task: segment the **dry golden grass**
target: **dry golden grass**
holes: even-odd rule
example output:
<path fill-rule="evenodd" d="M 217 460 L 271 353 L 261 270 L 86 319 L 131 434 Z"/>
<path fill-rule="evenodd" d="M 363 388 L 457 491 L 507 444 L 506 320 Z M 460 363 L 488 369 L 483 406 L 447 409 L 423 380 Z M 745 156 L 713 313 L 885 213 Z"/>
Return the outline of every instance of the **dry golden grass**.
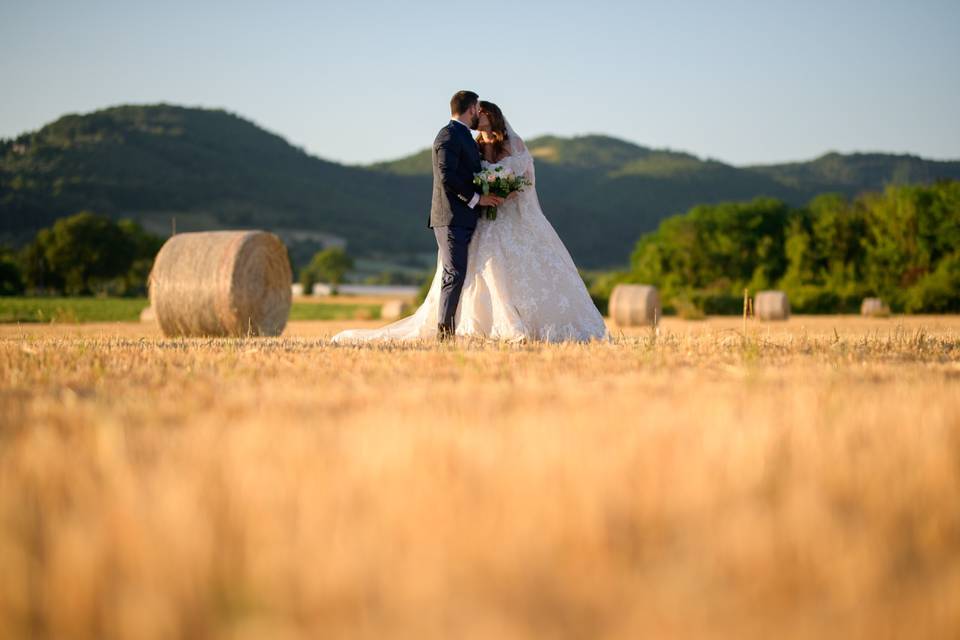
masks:
<path fill-rule="evenodd" d="M 797 638 L 956 637 L 960 631 L 960 318 L 875 319 L 794 317 L 789 323 L 751 326 L 745 340 L 735 318 L 689 323 L 668 318 L 659 332 L 633 330 L 610 344 L 545 346 L 466 343 L 452 346 L 334 347 L 325 340 L 343 323 L 292 323 L 283 339 L 164 340 L 142 324 L 0 327 L 0 636 L 46 638 Z"/>

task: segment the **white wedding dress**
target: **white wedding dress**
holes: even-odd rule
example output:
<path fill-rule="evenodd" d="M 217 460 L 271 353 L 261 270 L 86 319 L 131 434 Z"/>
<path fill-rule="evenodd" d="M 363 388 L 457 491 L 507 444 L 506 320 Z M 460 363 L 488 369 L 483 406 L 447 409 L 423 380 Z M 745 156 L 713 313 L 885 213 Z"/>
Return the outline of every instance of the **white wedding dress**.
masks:
<path fill-rule="evenodd" d="M 608 338 L 603 319 L 590 297 L 567 250 L 542 211 L 534 185 L 519 192 L 499 206 L 496 220 L 480 218 L 469 246 L 467 272 L 456 316 L 456 335 L 516 341 L 585 341 Z M 354 329 L 341 332 L 333 337 L 334 342 L 400 341 L 436 338 L 442 268 L 438 257 L 438 268 L 424 302 L 413 315 L 378 329 Z M 500 165 L 533 181 L 535 176 L 533 158 L 519 137 L 508 126 L 511 154 L 496 164 L 482 162 L 484 169 Z"/>

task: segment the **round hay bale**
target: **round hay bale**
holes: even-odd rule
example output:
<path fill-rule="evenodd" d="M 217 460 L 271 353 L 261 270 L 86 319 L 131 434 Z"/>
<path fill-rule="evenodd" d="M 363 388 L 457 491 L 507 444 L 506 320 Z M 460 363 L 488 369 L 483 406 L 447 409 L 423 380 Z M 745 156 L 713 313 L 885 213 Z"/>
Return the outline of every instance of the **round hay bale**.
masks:
<path fill-rule="evenodd" d="M 764 321 L 784 321 L 789 319 L 790 313 L 790 308 L 789 301 L 786 294 L 782 291 L 761 291 L 756 294 L 754 302 L 755 313 L 757 318 Z"/>
<path fill-rule="evenodd" d="M 410 306 L 405 300 L 388 300 L 381 307 L 381 319 L 386 320 L 396 320 L 410 314 Z"/>
<path fill-rule="evenodd" d="M 284 328 L 290 311 L 292 274 L 285 246 L 275 235 L 261 231 L 218 231 L 179 234 L 172 236 L 163 246 L 156 257 L 150 277 L 150 300 L 161 329 L 165 336 L 233 336 L 252 335 L 277 336 Z"/>
<path fill-rule="evenodd" d="M 609 315 L 616 325 L 623 327 L 651 325 L 655 325 L 661 316 L 661 309 L 659 296 L 656 287 L 645 285 L 620 284 L 613 289 L 609 302 Z"/>
<path fill-rule="evenodd" d="M 152 306 L 148 306 L 142 310 L 139 317 L 140 322 L 147 323 L 155 323 L 157 320 Z"/>
<path fill-rule="evenodd" d="M 862 301 L 861 308 L 861 315 L 868 317 L 886 317 L 890 315 L 890 308 L 879 298 L 866 298 Z"/>

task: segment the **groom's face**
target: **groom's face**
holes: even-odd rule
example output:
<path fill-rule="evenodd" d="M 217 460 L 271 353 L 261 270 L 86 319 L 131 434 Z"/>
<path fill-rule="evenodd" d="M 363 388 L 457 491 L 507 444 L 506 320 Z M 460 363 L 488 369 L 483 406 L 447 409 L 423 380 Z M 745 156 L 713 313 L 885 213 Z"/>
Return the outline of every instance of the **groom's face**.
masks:
<path fill-rule="evenodd" d="M 469 117 L 469 128 L 475 131 L 478 127 L 479 121 L 479 108 L 478 103 L 471 106 L 467 113 Z"/>

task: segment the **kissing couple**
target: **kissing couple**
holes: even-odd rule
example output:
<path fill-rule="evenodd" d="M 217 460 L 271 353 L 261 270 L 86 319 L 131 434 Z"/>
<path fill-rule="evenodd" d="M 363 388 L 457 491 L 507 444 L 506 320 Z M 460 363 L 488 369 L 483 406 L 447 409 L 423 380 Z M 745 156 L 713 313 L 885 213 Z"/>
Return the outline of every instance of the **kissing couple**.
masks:
<path fill-rule="evenodd" d="M 451 120 L 438 132 L 432 147 L 433 199 L 427 227 L 433 229 L 438 245 L 438 266 L 427 297 L 413 315 L 378 329 L 350 329 L 333 336 L 334 343 L 436 339 L 444 342 L 459 335 L 513 341 L 588 341 L 609 336 L 602 317 L 593 303 L 567 249 L 543 213 L 537 196 L 533 157 L 495 103 L 483 101 L 472 91 L 457 91 L 450 100 Z M 483 171 L 523 177 L 524 188 L 505 197 L 489 194 L 475 183 L 475 177 Z M 498 208 L 494 220 L 482 214 L 487 207 Z"/>

